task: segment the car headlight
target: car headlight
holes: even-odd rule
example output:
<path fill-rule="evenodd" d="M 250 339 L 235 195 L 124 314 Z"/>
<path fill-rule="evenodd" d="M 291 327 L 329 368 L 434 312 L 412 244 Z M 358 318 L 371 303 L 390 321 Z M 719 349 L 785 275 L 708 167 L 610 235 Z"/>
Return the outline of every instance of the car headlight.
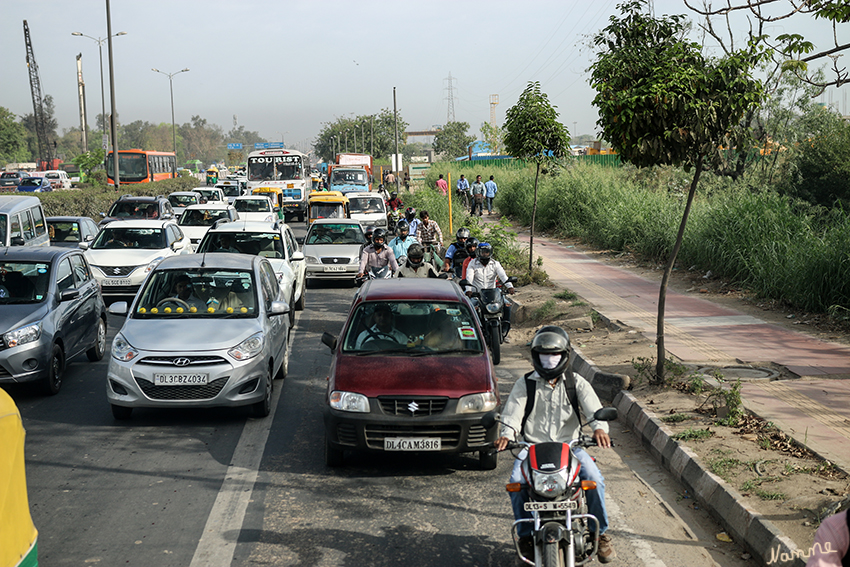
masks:
<path fill-rule="evenodd" d="M 486 309 L 489 313 L 493 314 L 498 313 L 501 308 L 499 304 L 495 303 L 490 303 L 486 305 Z"/>
<path fill-rule="evenodd" d="M 146 273 L 150 272 L 162 261 L 164 257 L 160 256 L 151 261 L 146 267 L 145 270 Z"/>
<path fill-rule="evenodd" d="M 367 397 L 361 394 L 339 391 L 333 391 L 330 396 L 330 404 L 331 408 L 343 411 L 363 413 L 369 413 L 370 409 Z"/>
<path fill-rule="evenodd" d="M 495 393 L 491 392 L 467 395 L 460 398 L 457 407 L 457 413 L 485 413 L 494 410 L 497 406 L 497 399 Z"/>
<path fill-rule="evenodd" d="M 317 257 L 307 255 L 309 256 L 305 256 L 305 260 L 307 264 L 318 264 L 320 263 Z"/>
<path fill-rule="evenodd" d="M 265 219 L 265 222 L 273 222 L 274 219 L 272 215 L 268 215 Z"/>
<path fill-rule="evenodd" d="M 262 332 L 258 332 L 242 342 L 228 351 L 228 354 L 235 359 L 240 361 L 247 360 L 261 353 L 263 349 L 264 341 L 264 335 Z"/>
<path fill-rule="evenodd" d="M 359 264 L 360 260 L 360 258 L 358 257 L 353 257 L 351 258 L 350 259 L 349 264 Z"/>
<path fill-rule="evenodd" d="M 120 332 L 113 341 L 111 355 L 117 360 L 123 362 L 128 362 L 134 359 L 140 353 L 136 349 L 129 344 Z"/>
<path fill-rule="evenodd" d="M 544 473 L 537 471 L 532 471 L 532 476 L 535 492 L 543 496 L 551 498 L 557 497 L 565 493 L 567 489 L 567 475 L 568 471 L 566 468 L 553 473 Z"/>
<path fill-rule="evenodd" d="M 21 327 L 8 332 L 3 335 L 4 342 L 9 348 L 36 341 L 40 338 L 42 325 L 41 321 Z"/>

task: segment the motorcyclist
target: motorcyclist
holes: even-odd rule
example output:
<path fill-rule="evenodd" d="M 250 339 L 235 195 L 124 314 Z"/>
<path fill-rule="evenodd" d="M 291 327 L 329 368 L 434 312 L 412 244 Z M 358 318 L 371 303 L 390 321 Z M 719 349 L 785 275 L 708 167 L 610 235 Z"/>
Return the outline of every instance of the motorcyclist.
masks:
<path fill-rule="evenodd" d="M 403 202 L 398 196 L 397 192 L 394 191 L 390 193 L 390 198 L 387 202 L 387 208 L 393 210 L 400 210 L 403 206 Z"/>
<path fill-rule="evenodd" d="M 397 272 L 399 268 L 395 256 L 390 248 L 385 246 L 386 232 L 383 228 L 376 228 L 372 235 L 372 243 L 362 249 L 359 270 L 357 277 L 363 277 L 368 269 L 377 268 L 379 269 L 389 265 L 393 272 Z"/>
<path fill-rule="evenodd" d="M 531 355 L 534 371 L 526 376 L 526 380 L 517 380 L 503 409 L 501 420 L 503 424 L 501 436 L 495 443 L 497 450 L 504 450 L 508 442 L 518 431 L 525 442 L 531 443 L 554 442 L 566 443 L 579 437 L 581 428 L 579 409 L 593 432 L 593 438 L 600 448 L 611 448 L 607 422 L 595 422 L 592 417 L 602 406 L 591 384 L 580 375 L 570 370 L 571 347 L 568 334 L 560 327 L 546 326 L 538 330 L 531 342 Z M 599 520 L 600 536 L 597 559 L 602 563 L 609 563 L 616 555 L 609 536 L 605 534 L 608 524 L 604 495 L 605 491 L 604 479 L 594 461 L 583 448 L 574 448 L 573 452 L 581 464 L 579 478 L 596 482 L 596 489 L 586 491 L 588 511 Z M 510 493 L 515 519 L 530 518 L 531 514 L 523 509 L 528 498 L 526 490 Z M 509 482 L 526 484 L 521 472 L 521 465 L 528 451 L 523 449 L 516 459 Z M 530 541 L 531 527 L 528 522 L 516 525 L 521 547 L 534 546 Z M 528 395 L 532 390 L 535 394 L 532 400 Z M 529 412 L 528 403 L 533 404 Z"/>
<path fill-rule="evenodd" d="M 456 276 L 460 277 L 463 262 L 468 256 L 466 250 L 466 242 L 470 235 L 469 229 L 465 227 L 460 227 L 456 233 L 456 242 L 452 243 L 448 248 L 445 255 L 445 259 L 443 271 L 453 271 Z"/>
<path fill-rule="evenodd" d="M 418 226 L 416 236 L 418 241 L 425 247 L 431 246 L 434 252 L 439 255 L 441 251 L 443 236 L 440 228 L 436 221 L 431 221 L 428 211 L 422 210 L 419 214 L 421 222 Z"/>
<path fill-rule="evenodd" d="M 425 277 L 436 278 L 441 276 L 430 262 L 424 262 L 425 251 L 423 246 L 417 242 L 411 245 L 407 251 L 407 258 L 398 273 L 398 277 Z"/>
<path fill-rule="evenodd" d="M 498 281 L 501 281 L 508 294 L 514 294 L 515 290 L 512 284 L 508 281 L 508 277 L 500 263 L 492 258 L 493 249 L 491 244 L 483 242 L 478 245 L 475 259 L 467 265 L 466 279 L 468 283 L 466 289 L 466 295 L 471 296 L 475 288 L 479 290 L 492 288 L 496 287 Z M 503 319 L 503 334 L 506 335 L 511 326 L 511 302 L 506 298 L 504 306 Z M 477 300 L 473 298 L 473 302 L 477 307 Z"/>
<path fill-rule="evenodd" d="M 467 239 L 465 247 L 468 257 L 463 261 L 461 273 L 461 278 L 466 280 L 467 274 L 467 269 L 469 264 L 476 258 L 477 252 L 477 248 L 479 244 L 479 240 L 475 237 L 471 237 Z"/>
<path fill-rule="evenodd" d="M 366 228 L 364 233 L 364 237 L 366 241 L 366 245 L 368 245 L 372 244 L 372 238 L 374 230 L 374 226 L 370 226 Z"/>
<path fill-rule="evenodd" d="M 408 207 L 405 211 L 405 219 L 409 224 L 409 233 L 414 236 L 416 236 L 418 227 L 421 221 L 416 215 L 417 211 L 414 207 Z"/>
<path fill-rule="evenodd" d="M 386 201 L 390 200 L 389 199 L 389 196 L 385 188 L 384 184 L 379 184 L 378 187 L 378 192 L 381 197 L 382 198 Z"/>
<path fill-rule="evenodd" d="M 416 239 L 409 235 L 410 231 L 408 222 L 403 219 L 396 224 L 396 237 L 389 241 L 388 245 L 392 250 L 397 260 L 407 255 L 407 251 L 412 244 L 417 243 Z"/>

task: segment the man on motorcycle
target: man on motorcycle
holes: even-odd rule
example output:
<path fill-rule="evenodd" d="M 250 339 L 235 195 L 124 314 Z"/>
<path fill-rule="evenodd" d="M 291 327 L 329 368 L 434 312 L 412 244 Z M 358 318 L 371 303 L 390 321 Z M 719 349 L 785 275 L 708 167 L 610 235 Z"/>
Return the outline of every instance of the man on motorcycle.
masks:
<path fill-rule="evenodd" d="M 571 347 L 568 334 L 560 327 L 546 326 L 537 331 L 531 343 L 531 353 L 534 371 L 526 375 L 525 380 L 517 380 L 503 409 L 501 419 L 503 425 L 501 436 L 495 443 L 497 450 L 503 450 L 518 431 L 526 443 L 555 442 L 567 443 L 581 435 L 580 411 L 593 431 L 593 438 L 599 447 L 610 448 L 611 444 L 607 423 L 594 421 L 592 417 L 602 406 L 593 388 L 587 380 L 570 370 Z M 594 461 L 583 448 L 574 448 L 573 452 L 581 464 L 579 478 L 596 482 L 596 489 L 586 491 L 588 512 L 599 520 L 600 537 L 597 557 L 601 563 L 609 563 L 616 555 L 609 536 L 605 534 L 608 524 L 604 495 L 604 479 Z M 526 490 L 510 493 L 515 519 L 530 518 L 531 514 L 523 509 L 528 498 Z M 523 449 L 515 462 L 509 483 L 523 483 L 521 464 L 525 458 L 527 451 Z M 516 526 L 522 548 L 528 549 L 532 525 L 525 522 Z"/>
<path fill-rule="evenodd" d="M 434 250 L 437 254 L 442 245 L 443 236 L 441 230 L 436 221 L 431 221 L 428 211 L 422 210 L 419 214 L 421 222 L 418 226 L 416 236 L 418 241 L 424 246 L 432 246 Z"/>
<path fill-rule="evenodd" d="M 363 277 L 367 269 L 378 268 L 382 268 L 388 265 L 394 273 L 399 269 L 395 256 L 390 248 L 385 246 L 386 232 L 383 228 L 379 228 L 374 230 L 372 237 L 372 243 L 362 249 L 359 270 L 357 277 Z"/>
<path fill-rule="evenodd" d="M 389 241 L 388 245 L 393 252 L 397 260 L 407 255 L 408 250 L 411 245 L 418 242 L 414 237 L 409 236 L 409 226 L 406 220 L 402 219 L 398 223 L 396 227 L 396 237 Z"/>
<path fill-rule="evenodd" d="M 433 265 L 429 262 L 424 262 L 425 251 L 421 244 L 417 243 L 413 243 L 407 250 L 407 258 L 398 273 L 398 277 L 417 277 L 421 278 L 426 277 L 435 278 L 440 277 Z"/>
<path fill-rule="evenodd" d="M 463 261 L 461 273 L 461 278 L 466 280 L 467 274 L 467 269 L 469 264 L 476 258 L 477 252 L 477 248 L 479 244 L 479 240 L 475 237 L 471 237 L 467 239 L 465 247 L 468 257 Z"/>
<path fill-rule="evenodd" d="M 397 192 L 394 191 L 390 193 L 390 198 L 387 202 L 387 206 L 388 210 L 400 210 L 403 206 L 403 202 L 398 196 Z"/>
<path fill-rule="evenodd" d="M 466 289 L 466 295 L 471 297 L 475 287 L 477 290 L 495 288 L 499 280 L 506 289 L 508 294 L 514 294 L 515 290 L 512 284 L 508 281 L 508 277 L 500 263 L 492 258 L 493 248 L 489 243 L 483 242 L 477 246 L 476 258 L 468 264 L 466 279 L 469 284 Z M 505 336 L 510 329 L 511 323 L 511 302 L 506 299 L 504 305 L 503 326 Z M 473 298 L 473 304 L 477 305 L 477 301 Z"/>
<path fill-rule="evenodd" d="M 456 276 L 460 277 L 463 261 L 467 258 L 466 243 L 470 235 L 469 229 L 465 227 L 460 227 L 456 233 L 456 242 L 452 243 L 448 248 L 445 255 L 445 259 L 443 271 L 453 271 Z"/>
<path fill-rule="evenodd" d="M 416 209 L 413 207 L 408 207 L 405 211 L 405 219 L 409 224 L 409 233 L 416 237 L 418 228 L 420 223 L 420 219 L 416 217 Z"/>

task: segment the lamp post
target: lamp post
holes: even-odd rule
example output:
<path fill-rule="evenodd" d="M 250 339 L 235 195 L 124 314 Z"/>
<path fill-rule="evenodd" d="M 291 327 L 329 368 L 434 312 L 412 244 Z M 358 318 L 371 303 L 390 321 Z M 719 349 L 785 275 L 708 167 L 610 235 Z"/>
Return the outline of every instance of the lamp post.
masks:
<path fill-rule="evenodd" d="M 89 38 L 97 43 L 99 49 L 100 71 L 102 98 L 102 126 L 103 136 L 107 137 L 106 129 L 107 117 L 105 111 L 105 101 L 104 78 L 103 68 L 102 47 L 108 38 L 97 38 L 78 32 L 72 32 L 71 35 Z M 127 32 L 119 32 L 110 37 L 113 37 L 127 35 Z"/>
<path fill-rule="evenodd" d="M 187 68 L 174 73 L 166 73 L 159 70 L 155 68 L 152 68 L 152 71 L 162 74 L 168 77 L 170 86 L 171 102 L 172 124 L 173 150 L 176 155 L 176 134 L 174 113 L 173 90 L 173 76 L 184 72 L 188 72 L 190 70 Z"/>

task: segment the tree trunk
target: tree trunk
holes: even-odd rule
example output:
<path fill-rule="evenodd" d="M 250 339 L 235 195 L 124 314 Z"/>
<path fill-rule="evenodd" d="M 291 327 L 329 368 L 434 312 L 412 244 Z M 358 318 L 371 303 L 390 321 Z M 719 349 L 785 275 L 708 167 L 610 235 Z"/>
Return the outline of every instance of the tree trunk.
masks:
<path fill-rule="evenodd" d="M 530 279 L 532 275 L 533 265 L 533 243 L 535 220 L 536 218 L 537 202 L 538 180 L 539 176 L 540 164 L 538 161 L 536 172 L 534 186 L 533 206 L 530 233 L 529 258 L 529 263 L 528 274 Z"/>
<path fill-rule="evenodd" d="M 700 154 L 695 165 L 695 172 L 689 192 L 686 205 L 677 235 L 676 241 L 672 250 L 662 278 L 659 294 L 657 322 L 657 355 L 655 379 L 658 383 L 664 383 L 666 353 L 664 343 L 664 318 L 667 286 L 679 250 L 681 245 L 690 210 L 702 169 L 703 156 Z"/>

